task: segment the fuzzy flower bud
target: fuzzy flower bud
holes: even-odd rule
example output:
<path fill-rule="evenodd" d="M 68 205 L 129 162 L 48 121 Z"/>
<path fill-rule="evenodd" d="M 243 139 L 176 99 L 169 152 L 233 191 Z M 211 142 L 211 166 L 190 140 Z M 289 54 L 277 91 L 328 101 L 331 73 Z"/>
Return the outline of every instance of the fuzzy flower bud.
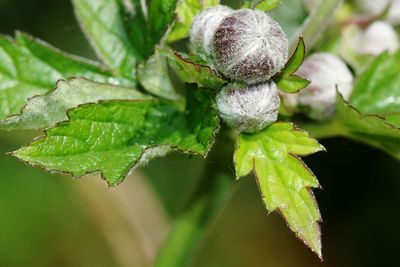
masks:
<path fill-rule="evenodd" d="M 248 84 L 253 84 L 266 81 L 280 71 L 286 63 L 288 58 L 288 41 L 280 25 L 265 13 L 259 10 L 242 9 L 232 13 L 224 18 L 214 34 L 212 45 L 212 53 L 215 65 L 218 71 L 233 80 L 244 82 Z"/>
<path fill-rule="evenodd" d="M 251 133 L 259 131 L 276 121 L 278 116 L 280 104 L 280 100 L 277 87 L 273 81 L 267 83 L 250 86 L 243 86 L 235 84 L 228 85 L 220 91 L 216 98 L 217 108 L 222 119 L 230 126 L 242 132 L 246 132 Z"/>
<path fill-rule="evenodd" d="M 194 51 L 200 54 L 204 54 L 207 58 L 211 56 L 211 44 L 213 36 L 217 28 L 220 24 L 224 17 L 228 15 L 234 10 L 226 6 L 218 5 L 213 7 L 206 9 L 196 16 L 192 25 L 190 32 L 190 40 Z"/>
<path fill-rule="evenodd" d="M 385 51 L 394 52 L 399 48 L 399 42 L 397 34 L 393 26 L 388 23 L 381 21 L 376 21 L 370 25 L 367 29 L 359 34 L 355 41 L 355 51 L 359 54 L 366 55 L 364 54 L 374 55 L 378 55 Z"/>
<path fill-rule="evenodd" d="M 304 110 L 311 119 L 322 120 L 328 118 L 334 114 L 336 99 L 336 87 L 346 100 L 349 98 L 351 94 L 353 86 L 353 76 L 352 74 L 344 62 L 339 58 L 331 54 L 325 53 L 316 53 L 304 61 L 297 73 L 297 74 L 310 80 L 311 84 L 306 88 L 302 90 L 298 94 L 298 102 L 300 109 Z"/>
<path fill-rule="evenodd" d="M 390 5 L 387 17 L 387 21 L 392 24 L 395 25 L 400 25 L 400 0 L 357 0 L 357 3 L 361 10 L 362 11 L 368 15 L 373 16 L 377 16 L 381 14 L 388 5 Z"/>

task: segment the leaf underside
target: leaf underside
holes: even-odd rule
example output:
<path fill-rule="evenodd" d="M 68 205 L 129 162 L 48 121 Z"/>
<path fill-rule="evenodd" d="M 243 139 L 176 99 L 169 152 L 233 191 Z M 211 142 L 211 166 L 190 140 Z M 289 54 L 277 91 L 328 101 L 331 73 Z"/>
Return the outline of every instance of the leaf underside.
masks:
<path fill-rule="evenodd" d="M 286 220 L 291 230 L 302 240 L 316 253 L 321 257 L 321 243 L 319 223 L 321 218 L 317 205 L 312 192 L 309 188 L 320 188 L 319 183 L 315 177 L 302 161 L 299 157 L 309 155 L 324 150 L 322 146 L 305 132 L 296 128 L 290 123 L 275 123 L 263 131 L 252 135 L 246 134 L 241 134 L 238 140 L 234 156 L 236 174 L 238 178 L 247 175 L 252 171 L 254 171 L 263 199 L 268 211 L 272 212 L 278 210 Z"/>

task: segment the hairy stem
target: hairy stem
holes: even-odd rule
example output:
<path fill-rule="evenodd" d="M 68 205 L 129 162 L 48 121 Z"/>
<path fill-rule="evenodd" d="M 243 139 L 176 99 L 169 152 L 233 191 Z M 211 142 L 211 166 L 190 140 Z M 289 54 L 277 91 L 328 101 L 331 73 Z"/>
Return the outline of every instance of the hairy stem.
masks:
<path fill-rule="evenodd" d="M 338 10 L 343 3 L 343 0 L 322 0 L 317 8 L 312 11 L 312 12 L 298 32 L 291 41 L 291 47 L 292 51 L 295 49 L 297 42 L 299 36 L 302 35 L 306 45 L 309 52 L 316 43 L 322 34 L 333 20 L 337 10 Z"/>
<path fill-rule="evenodd" d="M 201 243 L 204 238 L 211 223 L 229 198 L 234 182 L 234 178 L 229 168 L 232 160 L 232 150 L 233 146 L 231 143 L 227 144 L 230 139 L 226 137 L 224 140 L 219 140 L 218 145 L 213 151 L 207 160 L 206 166 L 204 172 L 196 190 L 181 214 L 176 220 L 168 238 L 161 250 L 155 262 L 154 267 L 186 267 L 190 265 L 199 249 Z"/>

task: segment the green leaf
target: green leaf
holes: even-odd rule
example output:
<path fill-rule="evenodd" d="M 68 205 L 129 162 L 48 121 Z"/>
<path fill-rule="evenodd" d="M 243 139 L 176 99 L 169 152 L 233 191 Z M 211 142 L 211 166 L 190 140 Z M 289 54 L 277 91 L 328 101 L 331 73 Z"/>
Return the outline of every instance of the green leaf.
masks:
<path fill-rule="evenodd" d="M 280 4 L 282 0 L 266 0 L 262 1 L 257 4 L 256 4 L 254 8 L 257 9 L 261 10 L 265 12 L 270 12 L 276 8 L 277 8 L 279 4 Z"/>
<path fill-rule="evenodd" d="M 255 134 L 241 134 L 238 140 L 234 156 L 236 174 L 238 178 L 247 175 L 252 171 L 255 173 L 262 195 L 265 205 L 270 212 L 277 210 L 283 215 L 292 231 L 312 249 L 316 253 L 321 257 L 321 243 L 319 223 L 321 217 L 313 195 L 309 188 L 319 188 L 320 186 L 316 178 L 305 165 L 298 156 L 306 156 L 324 150 L 322 146 L 305 132 L 295 128 L 293 124 L 289 123 L 275 123 L 263 131 Z"/>
<path fill-rule="evenodd" d="M 143 55 L 140 50 L 135 47 L 131 41 L 129 34 L 127 30 L 126 22 L 130 22 L 129 18 L 125 23 L 124 14 L 125 10 L 118 0 L 73 0 L 74 9 L 82 29 L 101 60 L 107 65 L 119 73 L 118 74 L 129 79 L 136 80 L 136 65 L 138 61 L 144 59 Z M 137 36 L 139 42 L 141 36 Z"/>
<path fill-rule="evenodd" d="M 47 130 L 45 136 L 27 146 L 15 151 L 13 155 L 30 164 L 51 171 L 65 172 L 70 173 L 74 176 L 80 176 L 93 172 L 100 172 L 110 185 L 117 185 L 133 169 L 148 162 L 152 158 L 164 155 L 171 150 L 177 150 L 190 153 L 206 155 L 213 143 L 219 122 L 216 112 L 211 106 L 213 96 L 201 91 L 188 91 L 187 111 L 180 111 L 169 102 L 158 100 L 118 101 L 103 101 L 97 104 L 86 104 L 68 112 L 69 121 L 60 123 L 55 127 Z"/>
<path fill-rule="evenodd" d="M 0 130 L 17 130 L 40 129 L 52 126 L 57 123 L 68 119 L 65 111 L 72 108 L 76 107 L 81 104 L 97 102 L 101 100 L 136 99 L 149 99 L 150 97 L 142 94 L 134 89 L 110 85 L 106 84 L 102 84 L 81 78 L 77 78 L 66 81 L 62 80 L 58 82 L 56 88 L 43 96 L 36 96 L 29 99 L 27 104 L 23 109 L 21 114 L 12 116 L 0 122 Z"/>
<path fill-rule="evenodd" d="M 338 94 L 337 103 L 337 115 L 336 122 L 340 135 L 350 138 L 357 141 L 360 141 L 385 151 L 397 158 L 400 159 L 400 129 L 390 124 L 382 117 L 374 115 L 366 115 L 359 112 L 358 110 L 347 103 L 340 94 Z M 391 117 L 389 121 L 394 123 L 399 122 L 398 117 Z"/>
<path fill-rule="evenodd" d="M 83 77 L 100 82 L 106 82 L 114 84 L 132 85 L 132 82 L 126 79 L 115 77 L 112 73 L 107 71 L 101 66 L 93 62 L 76 57 L 71 56 L 60 51 L 43 42 L 21 33 L 17 33 L 15 40 L 9 37 L 4 36 L 0 36 L 0 119 L 3 119 L 10 115 L 18 113 L 26 103 L 28 98 L 37 95 L 44 94 L 54 87 L 57 80 L 70 77 Z"/>
<path fill-rule="evenodd" d="M 220 1 L 218 0 L 181 0 L 178 4 L 176 11 L 176 18 L 175 23 L 171 31 L 168 36 L 168 41 L 171 42 L 177 41 L 184 38 L 188 37 L 191 25 L 195 17 L 203 10 L 210 7 L 218 5 Z"/>
<path fill-rule="evenodd" d="M 272 12 L 269 15 L 275 19 L 281 26 L 285 32 L 288 37 L 294 36 L 294 35 L 299 29 L 302 25 L 306 18 L 308 13 L 304 5 L 303 1 L 295 0 L 285 0 Z"/>
<path fill-rule="evenodd" d="M 212 89 L 220 89 L 228 82 L 218 76 L 216 72 L 209 66 L 202 63 L 197 63 L 200 59 L 187 56 L 187 55 L 169 50 L 160 50 L 161 53 L 167 57 L 170 65 L 174 70 L 182 81 L 186 83 L 194 83 L 201 87 Z"/>
<path fill-rule="evenodd" d="M 171 26 L 175 18 L 175 11 L 177 6 L 178 0 L 152 0 L 150 4 L 149 10 L 148 19 L 150 26 L 151 33 L 155 40 L 161 40 L 164 36 L 169 27 Z"/>
<path fill-rule="evenodd" d="M 400 51 L 393 54 L 384 53 L 377 57 L 363 73 L 361 74 L 356 83 L 350 101 L 351 104 L 363 113 L 384 115 L 395 113 L 400 113 L 400 63 Z"/>
<path fill-rule="evenodd" d="M 302 77 L 298 76 L 294 74 L 296 72 L 303 62 L 305 57 L 305 46 L 304 41 L 302 37 L 300 37 L 296 48 L 293 54 L 282 71 L 273 78 L 277 85 L 279 89 L 285 92 L 290 93 L 295 93 L 309 85 L 310 81 Z"/>

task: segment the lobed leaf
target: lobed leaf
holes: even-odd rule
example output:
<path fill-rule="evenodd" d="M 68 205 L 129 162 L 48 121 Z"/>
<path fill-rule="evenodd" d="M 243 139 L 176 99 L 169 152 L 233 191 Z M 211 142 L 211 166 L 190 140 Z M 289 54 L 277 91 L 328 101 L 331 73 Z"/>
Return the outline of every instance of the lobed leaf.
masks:
<path fill-rule="evenodd" d="M 279 89 L 287 93 L 295 93 L 302 89 L 306 88 L 311 82 L 304 78 L 294 74 L 296 72 L 303 62 L 306 54 L 304 41 L 302 37 L 300 37 L 296 48 L 291 57 L 288 61 L 286 65 L 280 73 L 273 78 L 277 85 Z"/>
<path fill-rule="evenodd" d="M 176 12 L 176 16 L 175 23 L 171 31 L 168 36 L 168 41 L 171 42 L 177 41 L 182 39 L 188 37 L 191 26 L 194 19 L 201 11 L 210 7 L 218 5 L 220 1 L 218 0 L 182 0 L 178 2 Z"/>
<path fill-rule="evenodd" d="M 76 78 L 66 81 L 62 80 L 58 82 L 56 88 L 43 96 L 37 96 L 30 98 L 20 114 L 12 116 L 0 122 L 0 130 L 29 130 L 46 128 L 52 126 L 61 121 L 67 120 L 66 110 L 76 107 L 81 104 L 95 102 L 102 100 L 109 100 L 128 99 L 132 100 L 143 99 L 147 99 L 152 98 L 130 88 L 120 87 L 107 84 L 103 84 L 80 78 Z"/>
<path fill-rule="evenodd" d="M 154 99 L 150 100 L 124 101 L 102 101 L 97 104 L 86 104 L 68 112 L 69 120 L 58 124 L 57 126 L 46 131 L 46 136 L 14 152 L 13 155 L 29 164 L 43 168 L 47 170 L 70 173 L 74 176 L 80 176 L 93 172 L 100 172 L 110 185 L 117 185 L 133 169 L 148 162 L 152 158 L 165 155 L 171 150 L 177 150 L 190 153 L 206 155 L 212 144 L 219 124 L 218 116 L 211 106 L 212 101 L 211 96 L 205 92 L 188 92 L 187 111 L 181 111 L 169 102 Z"/>
<path fill-rule="evenodd" d="M 195 59 L 184 54 L 168 50 L 159 51 L 167 57 L 170 65 L 174 70 L 182 81 L 186 83 L 194 83 L 201 87 L 212 89 L 220 89 L 228 82 L 218 76 L 216 72 L 209 66 L 202 63 L 198 63 L 200 59 Z"/>
<path fill-rule="evenodd" d="M 248 175 L 252 171 L 254 171 L 265 204 L 269 212 L 277 210 L 283 215 L 292 231 L 312 249 L 316 253 L 321 257 L 321 235 L 318 221 L 322 220 L 313 194 L 308 188 L 318 188 L 319 184 L 317 180 L 311 172 L 304 164 L 298 156 L 306 156 L 324 150 L 322 146 L 305 132 L 295 128 L 293 124 L 289 123 L 275 123 L 266 129 L 256 134 L 241 134 L 237 142 L 234 159 L 236 174 L 238 178 Z"/>
<path fill-rule="evenodd" d="M 17 33 L 15 39 L 5 36 L 0 36 L 0 119 L 3 119 L 10 115 L 18 113 L 27 102 L 27 98 L 37 95 L 44 94 L 54 87 L 57 80 L 70 77 L 83 77 L 100 82 L 105 82 L 120 85 L 132 85 L 132 81 L 124 78 L 115 77 L 115 75 L 101 66 L 93 62 L 69 55 L 58 50 L 43 42 L 25 34 Z"/>

